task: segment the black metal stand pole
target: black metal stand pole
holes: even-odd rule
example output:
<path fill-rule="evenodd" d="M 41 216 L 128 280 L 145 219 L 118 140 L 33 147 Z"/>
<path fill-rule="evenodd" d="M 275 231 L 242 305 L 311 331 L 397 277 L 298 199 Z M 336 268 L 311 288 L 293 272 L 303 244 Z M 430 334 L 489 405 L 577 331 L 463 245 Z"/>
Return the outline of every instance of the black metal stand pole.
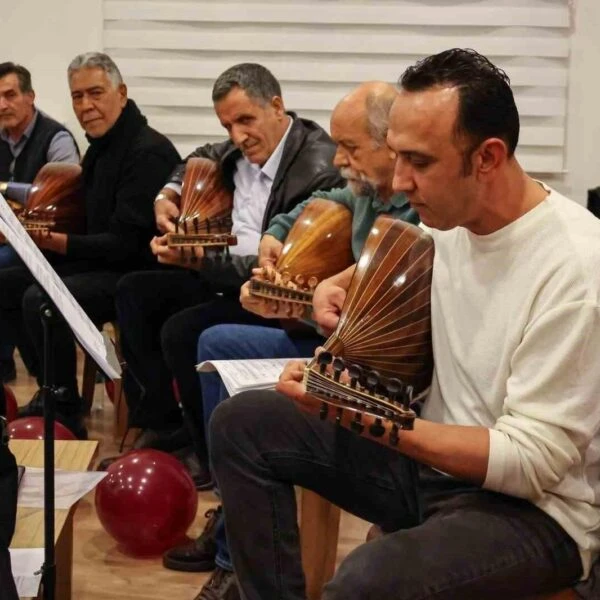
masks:
<path fill-rule="evenodd" d="M 54 600 L 56 583 L 55 544 L 55 523 L 54 519 L 55 507 L 55 485 L 54 472 L 55 468 L 54 451 L 55 442 L 54 431 L 56 402 L 53 375 L 53 356 L 52 352 L 53 328 L 58 317 L 56 309 L 49 301 L 41 306 L 40 313 L 44 332 L 43 351 L 43 378 L 41 391 L 44 409 L 44 551 L 44 561 L 42 572 L 43 600 Z"/>

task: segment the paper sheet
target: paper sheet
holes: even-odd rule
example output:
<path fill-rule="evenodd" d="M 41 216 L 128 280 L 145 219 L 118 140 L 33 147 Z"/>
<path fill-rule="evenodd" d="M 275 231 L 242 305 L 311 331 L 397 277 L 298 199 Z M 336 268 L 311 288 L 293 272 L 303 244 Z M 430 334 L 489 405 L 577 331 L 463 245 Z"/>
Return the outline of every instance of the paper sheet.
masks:
<path fill-rule="evenodd" d="M 102 479 L 107 476 L 107 472 L 71 471 L 55 469 L 55 509 L 68 509 L 90 491 L 95 488 Z M 44 508 L 44 468 L 26 467 L 24 476 L 19 488 L 17 503 L 18 506 L 34 508 Z"/>
<path fill-rule="evenodd" d="M 19 597 L 37 597 L 39 590 L 42 575 L 39 573 L 35 575 L 41 568 L 44 561 L 44 548 L 34 548 L 32 549 L 9 549 L 11 560 L 11 567 L 13 576 Z"/>
<path fill-rule="evenodd" d="M 6 238 L 30 270 L 33 275 L 46 292 L 71 328 L 80 344 L 86 349 L 103 372 L 111 379 L 120 379 L 120 368 L 118 364 L 110 363 L 102 335 L 95 326 L 69 291 L 25 230 L 0 193 L 0 231 Z"/>
<path fill-rule="evenodd" d="M 230 395 L 232 396 L 243 391 L 255 389 L 274 389 L 284 366 L 293 358 L 285 358 L 281 359 L 258 359 L 236 360 L 224 360 L 204 361 L 196 366 L 197 372 L 204 373 L 217 371 Z"/>

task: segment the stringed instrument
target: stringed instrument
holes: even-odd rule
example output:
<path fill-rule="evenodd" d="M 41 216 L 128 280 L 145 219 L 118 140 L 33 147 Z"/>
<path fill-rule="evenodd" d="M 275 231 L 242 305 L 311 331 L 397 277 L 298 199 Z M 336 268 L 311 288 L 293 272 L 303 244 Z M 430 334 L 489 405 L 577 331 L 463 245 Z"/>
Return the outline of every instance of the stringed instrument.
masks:
<path fill-rule="evenodd" d="M 49 235 L 51 231 L 66 233 L 81 233 L 85 231 L 85 208 L 84 204 L 82 170 L 79 164 L 52 162 L 44 165 L 38 172 L 34 180 L 25 205 L 17 214 L 25 229 L 30 232 L 34 231 Z"/>
<path fill-rule="evenodd" d="M 223 183 L 219 167 L 216 162 L 206 158 L 194 157 L 187 160 L 182 188 L 180 214 L 175 223 L 176 231 L 167 234 L 168 247 L 181 249 L 182 260 L 187 260 L 185 249 L 190 249 L 190 262 L 196 262 L 197 258 L 193 248 L 202 247 L 228 251 L 228 247 L 237 244 L 237 237 L 231 234 L 232 222 L 233 194 Z"/>
<path fill-rule="evenodd" d="M 250 281 L 250 294 L 257 297 L 293 304 L 303 305 L 310 310 L 314 290 L 319 282 L 342 271 L 354 262 L 351 244 L 352 240 L 352 213 L 347 207 L 334 201 L 316 197 L 306 205 L 294 223 L 287 236 L 274 268 L 265 267 L 260 276 L 254 276 Z"/>
<path fill-rule="evenodd" d="M 336 420 L 340 422 L 344 409 L 356 413 L 350 427 L 359 434 L 363 431 L 362 414 L 368 414 L 376 419 L 369 429 L 372 436 L 381 436 L 386 432 L 381 419 L 392 421 L 390 443 L 397 446 L 399 429 L 412 429 L 416 415 L 410 406 L 414 392 L 422 392 L 430 385 L 433 369 L 430 304 L 434 249 L 432 238 L 420 228 L 387 215 L 377 217 L 366 241 L 351 282 L 336 330 L 326 342 L 323 351 L 309 362 L 305 369 L 304 382 L 307 393 L 323 401 L 321 417 L 326 419 L 329 405 L 337 408 Z"/>

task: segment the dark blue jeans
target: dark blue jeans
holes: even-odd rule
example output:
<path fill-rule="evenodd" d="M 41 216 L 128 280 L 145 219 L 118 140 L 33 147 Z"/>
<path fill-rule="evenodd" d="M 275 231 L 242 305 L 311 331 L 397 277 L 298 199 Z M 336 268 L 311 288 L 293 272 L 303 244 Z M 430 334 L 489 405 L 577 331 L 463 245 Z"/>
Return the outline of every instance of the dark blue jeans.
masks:
<path fill-rule="evenodd" d="M 213 414 L 210 425 L 210 447 L 213 468 L 222 495 L 230 552 L 245 600 L 305 600 L 305 585 L 301 562 L 294 484 L 310 489 L 353 514 L 381 526 L 387 535 L 358 547 L 343 561 L 324 593 L 323 600 L 381 599 L 408 600 L 513 600 L 556 591 L 576 582 L 583 571 L 577 545 L 552 518 L 527 501 L 487 491 L 424 467 L 393 450 L 360 437 L 347 430 L 300 412 L 293 402 L 275 392 L 242 393 L 220 404 Z"/>
<path fill-rule="evenodd" d="M 320 336 L 296 338 L 290 336 L 284 330 L 259 326 L 229 324 L 214 326 L 204 331 L 198 338 L 197 361 L 270 358 L 299 358 L 312 356 L 314 349 L 324 340 Z M 200 374 L 206 431 L 208 431 L 208 423 L 213 411 L 220 402 L 227 399 L 229 395 L 217 372 Z M 217 547 L 216 564 L 225 570 L 233 570 L 228 550 L 223 516 L 221 516 L 217 525 L 216 534 Z"/>

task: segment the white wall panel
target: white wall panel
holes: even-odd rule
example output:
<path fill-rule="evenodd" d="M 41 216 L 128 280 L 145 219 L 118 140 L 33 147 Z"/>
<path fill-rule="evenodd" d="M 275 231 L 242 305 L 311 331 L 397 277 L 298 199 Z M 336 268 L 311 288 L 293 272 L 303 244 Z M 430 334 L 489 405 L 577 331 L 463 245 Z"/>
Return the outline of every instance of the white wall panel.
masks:
<path fill-rule="evenodd" d="M 224 134 L 212 111 L 211 89 L 214 79 L 230 65 L 248 60 L 264 64 L 281 80 L 286 106 L 328 127 L 329 113 L 338 100 L 361 81 L 375 79 L 395 82 L 402 71 L 421 57 L 453 46 L 472 47 L 485 54 L 509 74 L 523 121 L 519 157 L 531 172 L 561 172 L 564 168 L 565 114 L 569 73 L 570 19 L 567 0 L 425 0 L 421 2 L 397 0 L 305 0 L 301 2 L 270 0 L 254 2 L 195 0 L 167 2 L 163 0 L 104 0 L 104 48 L 116 59 L 129 85 L 131 97 L 137 100 L 153 126 L 170 136 L 184 155 L 200 143 L 219 140 Z"/>

